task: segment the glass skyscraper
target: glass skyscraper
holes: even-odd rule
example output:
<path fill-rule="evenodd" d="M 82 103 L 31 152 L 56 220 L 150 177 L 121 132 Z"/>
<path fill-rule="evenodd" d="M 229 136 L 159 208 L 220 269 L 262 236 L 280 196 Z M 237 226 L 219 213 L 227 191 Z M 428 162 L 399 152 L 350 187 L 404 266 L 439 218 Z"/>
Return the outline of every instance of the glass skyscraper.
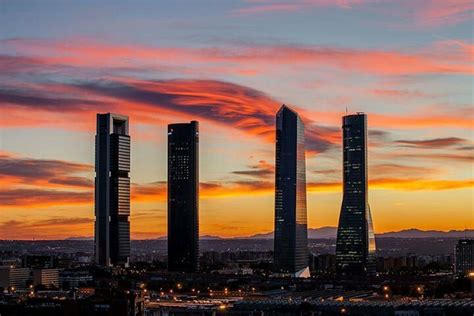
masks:
<path fill-rule="evenodd" d="M 107 113 L 108 114 L 97 114 L 97 123 L 95 169 L 96 174 L 95 183 L 95 261 L 97 265 L 106 266 L 112 266 L 119 265 L 128 266 L 130 253 L 130 225 L 129 221 L 130 211 L 130 142 L 128 117 L 120 115 Z"/>
<path fill-rule="evenodd" d="M 308 263 L 307 228 L 306 190 L 305 169 L 305 151 L 304 128 L 303 122 L 297 113 L 283 104 L 276 116 L 276 163 L 275 186 L 275 226 L 274 249 L 274 272 L 299 276 L 303 271 L 307 271 Z"/>
<path fill-rule="evenodd" d="M 337 235 L 336 252 L 336 266 L 339 273 L 354 275 L 369 275 L 375 273 L 375 252 L 376 248 L 371 215 L 368 199 L 368 177 L 367 154 L 367 116 L 361 112 L 354 115 L 343 116 L 343 200 L 341 210 Z"/>
<path fill-rule="evenodd" d="M 168 126 L 168 268 L 171 271 L 182 272 L 193 272 L 198 271 L 199 245 L 199 135 L 198 122 L 192 120 L 190 123 L 172 124 Z"/>

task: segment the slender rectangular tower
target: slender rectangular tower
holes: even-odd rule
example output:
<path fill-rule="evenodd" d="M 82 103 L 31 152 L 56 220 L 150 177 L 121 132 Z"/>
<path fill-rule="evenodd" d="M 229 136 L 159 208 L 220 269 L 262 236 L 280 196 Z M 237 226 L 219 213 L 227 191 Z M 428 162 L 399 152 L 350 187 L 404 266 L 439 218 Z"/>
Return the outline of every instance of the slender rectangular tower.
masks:
<path fill-rule="evenodd" d="M 97 114 L 97 124 L 95 170 L 96 171 L 95 186 L 95 261 L 98 266 L 128 266 L 130 253 L 130 225 L 129 221 L 130 209 L 130 140 L 127 116 L 107 113 L 108 114 Z"/>
<path fill-rule="evenodd" d="M 474 239 L 460 239 L 455 246 L 455 272 L 458 274 L 464 274 L 469 275 L 469 273 L 474 273 Z"/>
<path fill-rule="evenodd" d="M 305 156 L 304 126 L 302 120 L 296 112 L 283 104 L 276 116 L 276 163 L 275 186 L 275 225 L 274 248 L 274 272 L 281 274 L 289 274 L 295 276 L 308 276 L 307 216 L 306 201 Z"/>
<path fill-rule="evenodd" d="M 191 121 L 190 123 L 172 124 L 168 125 L 168 267 L 169 271 L 182 272 L 196 272 L 199 267 L 199 160 L 199 130 L 197 121 Z"/>
<path fill-rule="evenodd" d="M 361 112 L 356 114 L 343 117 L 343 200 L 341 210 L 337 235 L 336 252 L 336 266 L 339 273 L 353 275 L 370 275 L 375 273 L 375 250 L 376 250 L 371 213 L 368 200 L 368 177 L 367 154 L 367 116 Z"/>

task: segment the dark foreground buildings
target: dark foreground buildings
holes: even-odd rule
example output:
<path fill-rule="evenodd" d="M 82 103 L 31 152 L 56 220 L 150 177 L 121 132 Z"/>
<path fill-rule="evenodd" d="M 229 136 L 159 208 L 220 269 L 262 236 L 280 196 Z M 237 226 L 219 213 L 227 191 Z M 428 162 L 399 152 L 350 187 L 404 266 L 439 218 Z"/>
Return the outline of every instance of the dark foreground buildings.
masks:
<path fill-rule="evenodd" d="M 95 263 L 102 266 L 121 265 L 128 266 L 130 251 L 130 225 L 129 221 L 130 209 L 130 141 L 128 121 L 128 117 L 120 115 L 107 113 L 109 114 L 97 114 L 96 156 L 95 161 L 95 169 L 96 173 L 95 184 Z"/>
<path fill-rule="evenodd" d="M 168 126 L 168 268 L 170 271 L 183 272 L 194 272 L 198 270 L 199 245 L 199 217 L 198 213 L 199 201 L 199 137 L 198 122 L 192 120 L 190 123 L 172 124 Z"/>
<path fill-rule="evenodd" d="M 337 235 L 336 252 L 336 259 L 337 269 L 339 273 L 355 275 L 370 275 L 375 273 L 375 252 L 376 248 L 371 215 L 368 199 L 368 177 L 367 154 L 367 118 L 365 114 L 361 113 L 354 114 L 343 117 L 343 200 L 341 210 Z"/>
<path fill-rule="evenodd" d="M 307 226 L 306 192 L 304 128 L 302 120 L 296 112 L 283 104 L 276 116 L 276 164 L 275 187 L 275 227 L 274 250 L 274 269 L 275 273 L 290 274 L 297 276 L 309 274 L 308 263 Z"/>

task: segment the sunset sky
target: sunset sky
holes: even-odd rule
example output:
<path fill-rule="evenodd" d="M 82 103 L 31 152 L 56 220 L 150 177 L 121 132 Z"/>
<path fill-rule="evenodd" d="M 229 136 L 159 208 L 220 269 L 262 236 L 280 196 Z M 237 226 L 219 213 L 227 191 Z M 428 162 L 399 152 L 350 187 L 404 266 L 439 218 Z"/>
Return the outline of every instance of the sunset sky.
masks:
<path fill-rule="evenodd" d="M 308 227 L 337 226 L 341 200 L 341 117 L 347 111 L 368 113 L 370 199 L 375 233 L 411 228 L 444 230 L 474 228 L 473 161 L 474 146 L 473 75 L 474 50 L 472 29 L 474 2 L 470 0 L 338 0 L 132 1 L 20 1 L 0 1 L 0 239 L 50 239 L 93 235 L 94 144 L 96 113 L 113 112 L 129 116 L 132 141 L 132 202 L 131 221 L 132 239 L 152 238 L 166 235 L 166 124 L 194 120 L 200 121 L 200 235 L 245 236 L 272 230 L 274 217 L 274 117 L 281 103 L 289 104 L 300 113 L 306 125 L 308 210 Z"/>

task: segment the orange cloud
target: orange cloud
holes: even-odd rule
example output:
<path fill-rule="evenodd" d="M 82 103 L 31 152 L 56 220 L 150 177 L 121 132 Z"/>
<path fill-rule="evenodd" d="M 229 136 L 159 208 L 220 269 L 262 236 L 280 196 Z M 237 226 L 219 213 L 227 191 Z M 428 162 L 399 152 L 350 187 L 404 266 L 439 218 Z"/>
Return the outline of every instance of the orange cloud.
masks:
<path fill-rule="evenodd" d="M 399 148 L 393 151 L 384 153 L 377 153 L 379 159 L 394 161 L 417 161 L 418 163 L 423 162 L 427 165 L 427 163 L 438 162 L 442 162 L 447 167 L 446 163 L 450 164 L 458 163 L 462 164 L 465 163 L 469 164 L 474 162 L 474 156 L 468 152 L 473 150 L 472 146 L 462 146 L 451 150 L 451 152 L 437 151 L 428 151 L 422 147 L 418 150 L 411 148 L 407 149 Z M 435 150 L 437 147 L 433 147 Z"/>
<path fill-rule="evenodd" d="M 468 189 L 472 188 L 474 184 L 474 180 L 470 179 L 464 180 L 440 180 L 418 179 L 381 178 L 379 179 L 374 179 L 369 181 L 369 189 L 381 189 L 405 191 L 435 191 L 459 189 Z M 320 192 L 335 192 L 342 191 L 342 184 L 337 182 L 332 183 L 308 183 L 307 188 L 309 192 L 317 193 Z"/>
<path fill-rule="evenodd" d="M 374 178 L 369 181 L 370 188 L 375 189 L 384 189 L 408 191 L 417 191 L 421 190 L 432 191 L 470 188 L 474 180 L 469 179 L 459 180 L 443 180 L 431 179 L 409 178 Z M 273 181 L 258 180 L 260 181 L 237 181 L 222 183 L 218 182 L 204 183 L 200 183 L 200 195 L 201 199 L 236 197 L 240 196 L 274 194 L 274 185 Z M 132 197 L 134 201 L 156 201 L 166 202 L 166 184 L 163 182 L 160 183 L 141 185 L 136 188 Z M 307 188 L 308 192 L 340 192 L 342 188 L 341 182 L 307 182 Z M 412 167 L 410 170 L 423 170 L 423 168 Z M 383 166 L 386 169 L 391 167 Z"/>
<path fill-rule="evenodd" d="M 457 106 L 446 105 L 442 106 L 429 106 L 407 114 L 385 114 L 372 112 L 368 113 L 368 120 L 369 132 L 375 128 L 380 128 L 384 130 L 399 129 L 422 129 L 430 127 L 437 128 L 444 127 L 470 129 L 474 129 L 473 117 L 474 119 L 474 109 L 471 107 L 463 107 Z M 345 114 L 339 111 L 314 111 L 302 110 L 299 112 L 303 113 L 304 117 L 317 118 L 326 124 L 337 125 L 341 125 L 341 117 Z M 340 131 L 338 130 L 331 136 L 327 136 L 334 142 L 338 143 L 340 139 Z"/>
<path fill-rule="evenodd" d="M 43 96 L 40 91 L 38 96 L 29 91 L 25 97 L 20 90 L 0 92 L 0 103 L 5 103 L 8 110 L 0 121 L 5 126 L 32 126 L 46 125 L 51 126 L 53 118 L 58 122 L 53 126 L 70 128 L 70 121 L 81 121 L 82 125 L 73 124 L 74 128 L 83 127 L 93 131 L 95 124 L 95 111 L 100 112 L 108 111 L 119 112 L 125 110 L 133 123 L 156 124 L 155 118 L 162 120 L 164 115 L 183 117 L 185 119 L 197 119 L 226 127 L 232 127 L 270 142 L 274 142 L 274 117 L 281 104 L 263 92 L 243 86 L 226 82 L 209 80 L 144 80 L 120 78 L 110 78 L 112 79 L 77 83 L 73 85 L 65 85 L 68 92 L 75 90 L 76 98 L 62 97 L 59 93 L 55 93 L 55 102 L 49 103 L 52 98 Z M 309 152 L 322 152 L 331 147 L 338 140 L 337 129 L 316 125 L 309 117 L 303 117 L 307 125 L 307 147 Z M 87 96 L 87 102 L 81 104 L 79 96 Z M 33 117 L 35 121 L 23 120 L 26 116 Z M 90 101 L 93 96 L 97 99 L 96 103 Z M 47 91 L 47 84 L 42 90 Z"/>
<path fill-rule="evenodd" d="M 215 182 L 208 182 L 200 183 L 200 190 L 199 194 L 201 199 L 218 198 L 235 197 L 249 195 L 253 195 L 266 194 L 273 191 L 273 182 L 267 181 L 234 181 L 225 183 Z M 164 202 L 167 198 L 167 184 L 163 181 L 146 184 L 136 184 L 132 186 L 132 201 L 137 202 Z"/>
<path fill-rule="evenodd" d="M 422 190 L 433 191 L 447 190 L 460 189 L 472 189 L 474 183 L 474 179 L 450 180 L 440 180 L 418 179 L 393 179 L 389 178 L 385 179 L 383 178 L 381 179 L 377 179 L 370 181 L 370 187 L 377 189 L 387 189 L 407 191 L 418 191 Z"/>
<path fill-rule="evenodd" d="M 211 80 L 141 80 L 128 77 L 111 76 L 103 80 L 74 80 L 63 84 L 53 83 L 24 83 L 21 87 L 0 87 L 0 103 L 4 110 L 0 120 L 2 126 L 19 127 L 42 126 L 92 131 L 95 126 L 95 112 L 127 112 L 133 123 L 152 124 L 166 121 L 166 116 L 197 119 L 237 129 L 270 142 L 274 142 L 274 116 L 281 103 L 261 91 L 226 82 Z M 360 50 L 325 47 L 310 47 L 275 45 L 194 49 L 186 48 L 163 48 L 105 44 L 88 41 L 78 41 L 73 43 L 32 40 L 5 40 L 4 45 L 17 50 L 18 56 L 0 56 L 0 70 L 10 73 L 16 69 L 20 73 L 26 69 L 40 75 L 43 68 L 54 67 L 59 74 L 61 66 L 76 67 L 78 73 L 85 67 L 108 67 L 120 69 L 128 62 L 139 68 L 155 69 L 149 63 L 163 62 L 181 64 L 183 60 L 190 64 L 229 64 L 241 69 L 264 65 L 275 67 L 299 63 L 308 67 L 332 65 L 337 68 L 381 75 L 398 75 L 428 73 L 472 73 L 470 62 L 473 53 L 459 43 L 443 44 L 439 54 L 428 52 L 407 53 L 394 51 Z M 429 112 L 425 113 L 410 113 L 406 115 L 369 114 L 370 127 L 394 128 L 455 127 L 472 129 L 472 118 L 463 114 Z M 340 143 L 340 129 L 331 125 L 340 126 L 341 112 L 312 112 L 299 110 L 306 124 L 307 148 L 309 153 L 322 152 Z M 452 58 L 450 49 L 457 50 L 456 58 Z M 21 54 L 30 54 L 35 57 L 25 57 Z"/>
<path fill-rule="evenodd" d="M 46 190 L 34 188 L 35 189 L 0 189 L 0 208 L 22 207 L 43 208 L 53 206 L 78 205 L 88 204 L 93 201 L 93 196 L 92 192 L 76 191 Z"/>
<path fill-rule="evenodd" d="M 93 205 L 93 195 L 91 190 L 70 191 L 45 189 L 40 182 L 29 188 L 12 188 L 0 190 L 0 203 L 3 208 L 22 207 L 42 208 L 54 206 L 75 205 Z M 472 184 L 472 180 L 446 180 L 409 178 L 412 173 L 423 173 L 427 168 L 385 164 L 374 166 L 371 170 L 376 170 L 376 174 L 393 175 L 408 175 L 408 178 L 373 178 L 370 182 L 370 187 L 376 189 L 387 189 L 411 191 L 422 190 L 441 190 L 469 188 Z M 273 167 L 262 161 L 259 165 L 248 171 L 241 171 L 237 174 L 255 177 L 263 179 L 254 181 L 206 182 L 200 184 L 200 197 L 204 199 L 223 198 L 253 195 L 261 195 L 274 194 L 274 184 L 270 176 L 274 172 Z M 167 197 L 167 185 L 164 180 L 147 184 L 132 184 L 132 202 L 165 202 Z M 336 192 L 341 190 L 341 182 L 308 182 L 307 187 L 309 192 Z"/>
<path fill-rule="evenodd" d="M 107 44 L 81 40 L 64 42 L 16 39 L 2 41 L 7 46 L 14 50 L 20 57 L 12 66 L 10 62 L 0 63 L 0 70 L 11 72 L 15 69 L 23 69 L 17 65 L 23 62 L 34 65 L 27 68 L 55 67 L 64 66 L 83 68 L 108 67 L 112 70 L 129 67 L 144 71 L 152 69 L 173 72 L 188 73 L 190 67 L 195 70 L 200 69 L 198 73 L 219 74 L 223 72 L 236 73 L 243 70 L 254 72 L 301 64 L 311 68 L 320 67 L 334 67 L 343 70 L 367 74 L 384 75 L 447 74 L 472 74 L 473 68 L 469 61 L 473 56 L 458 45 L 449 45 L 436 54 L 436 46 L 429 50 L 410 53 L 392 50 L 378 50 L 315 46 L 277 45 L 235 46 L 204 48 L 160 47 L 134 46 Z M 11 60 L 16 57 L 8 55 L 3 57 Z M 458 58 L 451 59 L 454 52 Z M 190 66 L 183 68 L 183 62 Z"/>
<path fill-rule="evenodd" d="M 449 113 L 443 114 L 425 113 L 406 115 L 393 115 L 370 113 L 369 118 L 370 122 L 369 124 L 374 127 L 399 128 L 403 128 L 416 129 L 430 127 L 449 127 L 460 128 L 473 129 L 474 125 L 472 119 L 472 114 L 469 116 L 456 115 L 456 113 L 449 114 Z"/>

